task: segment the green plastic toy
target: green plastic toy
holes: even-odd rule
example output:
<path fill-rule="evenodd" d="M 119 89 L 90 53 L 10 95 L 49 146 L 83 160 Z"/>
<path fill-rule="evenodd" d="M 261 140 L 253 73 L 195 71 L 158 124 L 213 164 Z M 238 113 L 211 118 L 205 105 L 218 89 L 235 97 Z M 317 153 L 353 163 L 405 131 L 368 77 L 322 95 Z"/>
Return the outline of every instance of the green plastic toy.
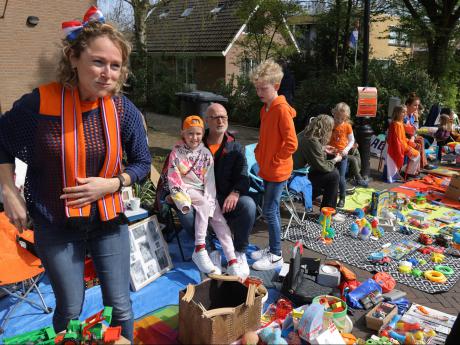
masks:
<path fill-rule="evenodd" d="M 53 327 L 47 327 L 26 333 L 8 338 L 2 339 L 5 345 L 29 344 L 40 345 L 55 345 L 55 340 L 56 334 Z"/>
<path fill-rule="evenodd" d="M 423 273 L 420 269 L 416 268 L 413 268 L 411 272 L 411 275 L 416 278 L 418 278 L 422 276 L 423 274 Z"/>

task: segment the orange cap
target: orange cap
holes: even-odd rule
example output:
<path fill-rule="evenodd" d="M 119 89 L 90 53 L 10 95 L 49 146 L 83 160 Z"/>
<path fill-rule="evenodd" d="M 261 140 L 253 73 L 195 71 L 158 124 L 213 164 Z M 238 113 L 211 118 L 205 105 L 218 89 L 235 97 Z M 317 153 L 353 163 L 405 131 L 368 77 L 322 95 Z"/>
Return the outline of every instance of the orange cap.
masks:
<path fill-rule="evenodd" d="M 204 129 L 204 123 L 200 116 L 196 115 L 190 115 L 185 118 L 182 125 L 182 129 L 185 130 L 191 127 L 200 127 Z"/>

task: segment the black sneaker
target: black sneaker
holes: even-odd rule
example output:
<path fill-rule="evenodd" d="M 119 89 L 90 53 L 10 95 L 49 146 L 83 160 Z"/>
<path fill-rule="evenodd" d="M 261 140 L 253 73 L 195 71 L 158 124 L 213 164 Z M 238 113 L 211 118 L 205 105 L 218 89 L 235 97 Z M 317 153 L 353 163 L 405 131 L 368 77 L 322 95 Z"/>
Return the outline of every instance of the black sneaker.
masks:
<path fill-rule="evenodd" d="M 425 165 L 424 169 L 428 170 L 432 170 L 437 168 L 437 166 L 432 164 L 429 164 Z"/>
<path fill-rule="evenodd" d="M 345 198 L 343 197 L 341 198 L 340 198 L 337 204 L 337 208 L 343 208 L 345 204 Z"/>
<path fill-rule="evenodd" d="M 348 186 L 346 189 L 346 195 L 353 195 L 355 193 L 356 187 L 354 186 Z"/>

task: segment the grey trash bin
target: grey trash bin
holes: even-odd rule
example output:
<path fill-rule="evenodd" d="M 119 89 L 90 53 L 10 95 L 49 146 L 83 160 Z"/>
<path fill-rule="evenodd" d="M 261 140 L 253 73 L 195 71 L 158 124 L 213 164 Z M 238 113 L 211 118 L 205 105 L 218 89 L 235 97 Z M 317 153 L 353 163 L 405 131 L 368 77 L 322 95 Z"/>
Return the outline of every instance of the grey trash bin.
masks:
<path fill-rule="evenodd" d="M 220 95 L 211 92 L 203 91 L 194 91 L 190 92 L 182 92 L 176 93 L 180 101 L 180 116 L 183 117 L 190 115 L 197 114 L 203 117 L 208 106 L 212 103 L 218 103 L 222 104 L 228 102 L 228 99 Z"/>

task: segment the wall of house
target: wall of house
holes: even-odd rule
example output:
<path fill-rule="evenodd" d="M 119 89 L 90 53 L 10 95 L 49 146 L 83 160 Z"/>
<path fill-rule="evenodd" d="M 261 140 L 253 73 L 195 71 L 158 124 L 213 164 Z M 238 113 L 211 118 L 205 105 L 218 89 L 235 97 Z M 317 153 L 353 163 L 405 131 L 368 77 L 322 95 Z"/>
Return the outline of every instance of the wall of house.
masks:
<path fill-rule="evenodd" d="M 0 19 L 0 104 L 3 112 L 10 109 L 14 101 L 40 84 L 51 81 L 54 79 L 59 50 L 59 44 L 62 37 L 61 22 L 76 19 L 81 19 L 90 5 L 95 4 L 97 0 L 22 0 L 20 1 L 8 1 L 4 17 Z M 26 24 L 27 16 L 35 16 L 39 18 L 39 23 L 33 27 Z M 2 15 L 6 0 L 0 0 L 0 16 Z"/>
<path fill-rule="evenodd" d="M 398 18 L 392 17 L 381 17 L 379 18 L 371 19 L 370 30 L 370 44 L 371 50 L 370 52 L 371 58 L 380 59 L 389 59 L 394 55 L 401 52 L 407 53 L 411 53 L 411 47 L 401 47 L 389 45 L 389 31 L 388 31 L 391 26 L 398 26 L 399 21 Z"/>
<path fill-rule="evenodd" d="M 226 71 L 225 72 L 227 83 L 233 75 L 240 75 L 242 72 L 242 65 L 240 61 L 240 57 L 243 52 L 243 48 L 237 43 L 244 39 L 244 32 L 232 46 L 228 52 L 226 56 L 225 67 Z M 282 35 L 277 33 L 274 38 L 274 41 L 280 44 L 281 43 L 288 44 L 292 44 L 292 41 L 287 42 Z"/>
<path fill-rule="evenodd" d="M 219 79 L 225 78 L 225 74 L 226 62 L 224 56 L 220 57 L 195 57 L 195 79 L 197 86 L 197 90 L 213 90 L 216 86 Z"/>

